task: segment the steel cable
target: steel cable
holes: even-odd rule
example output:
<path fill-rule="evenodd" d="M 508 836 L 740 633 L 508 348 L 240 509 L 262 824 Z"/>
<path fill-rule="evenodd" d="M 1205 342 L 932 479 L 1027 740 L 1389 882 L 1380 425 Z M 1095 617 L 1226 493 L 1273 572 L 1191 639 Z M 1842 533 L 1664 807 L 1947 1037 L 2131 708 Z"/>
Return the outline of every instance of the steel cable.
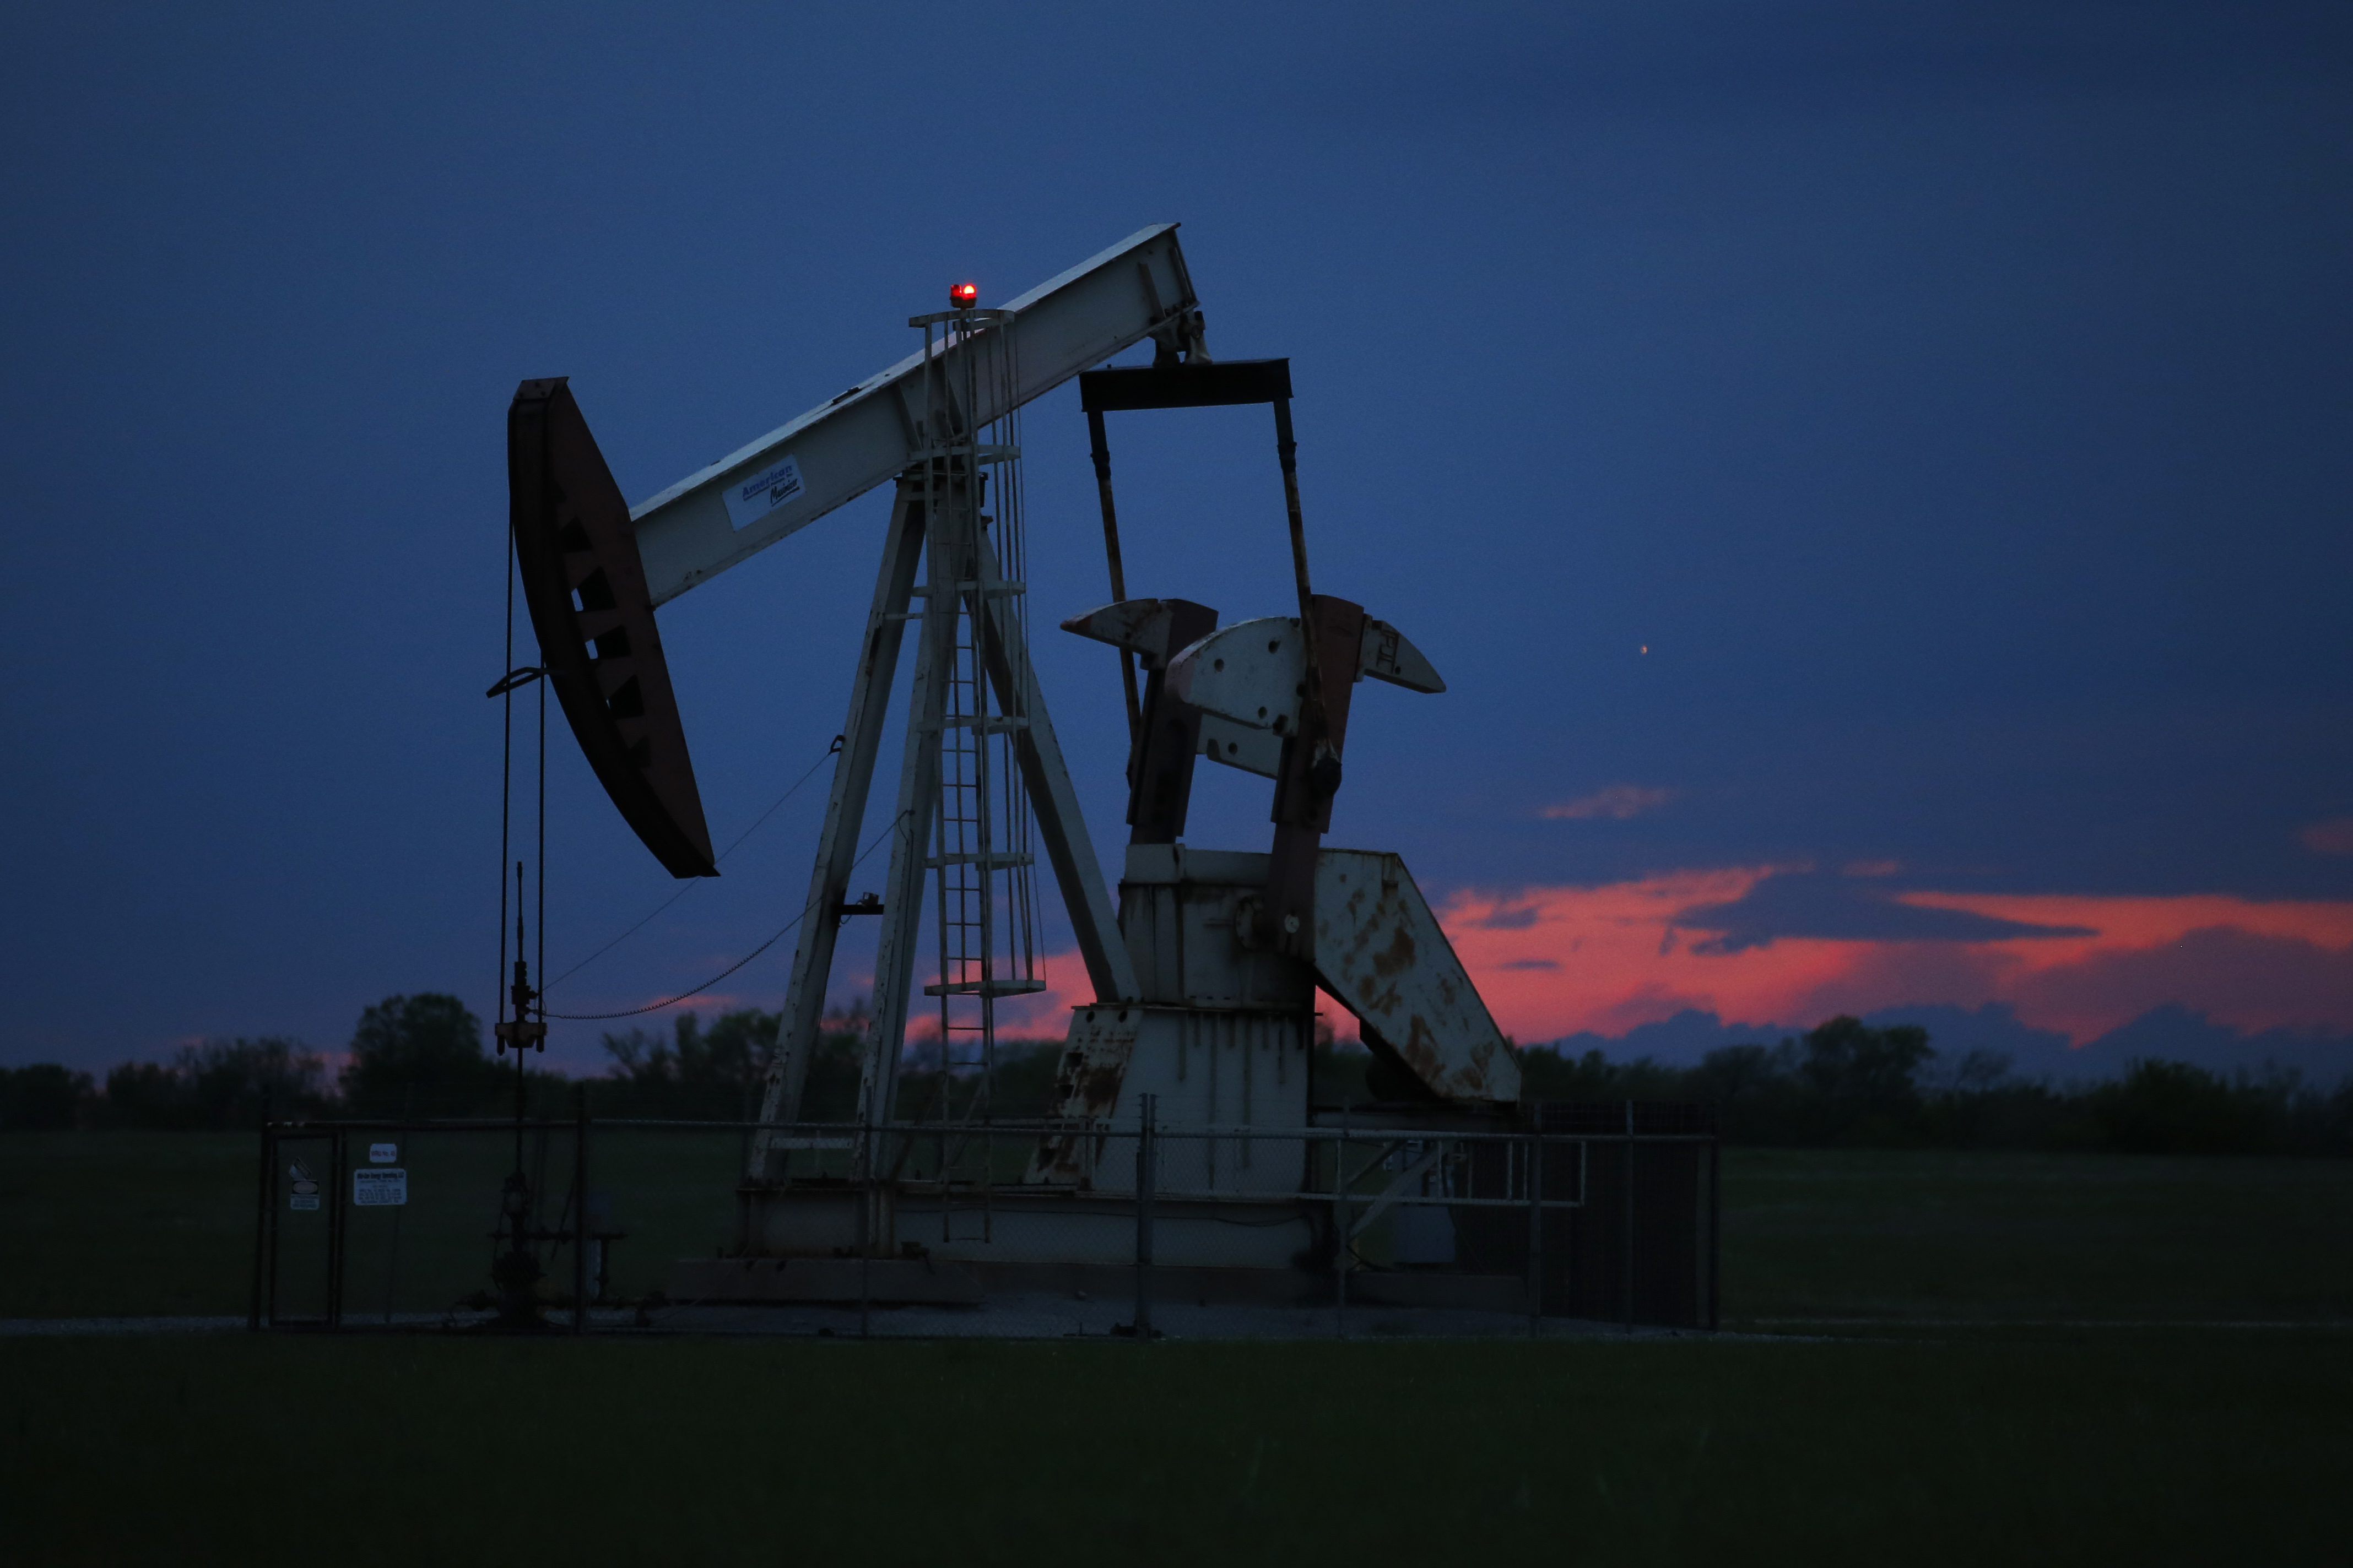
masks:
<path fill-rule="evenodd" d="M 597 1021 L 641 1016 L 666 1008 L 691 998 L 739 971 L 796 929 L 817 906 L 814 901 L 807 905 L 780 930 L 733 964 L 695 987 L 659 1002 L 631 1009 L 585 1015 L 542 1013 L 544 1017 L 571 1021 Z M 913 815 L 913 807 L 901 812 L 849 866 L 852 870 L 864 862 L 899 826 L 902 821 Z"/>
<path fill-rule="evenodd" d="M 703 878 L 688 880 L 679 890 L 640 920 L 543 986 L 543 994 L 575 973 L 632 935 L 702 883 Z M 813 777 L 828 759 L 840 752 L 844 738 L 838 735 L 826 752 L 714 858 L 714 864 L 726 858 Z"/>

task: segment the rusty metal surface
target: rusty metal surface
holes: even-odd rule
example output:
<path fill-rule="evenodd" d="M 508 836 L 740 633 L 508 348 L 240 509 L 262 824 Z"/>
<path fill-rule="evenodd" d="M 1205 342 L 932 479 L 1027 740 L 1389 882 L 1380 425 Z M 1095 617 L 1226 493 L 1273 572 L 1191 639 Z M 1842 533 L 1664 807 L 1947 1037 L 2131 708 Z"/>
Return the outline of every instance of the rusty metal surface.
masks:
<path fill-rule="evenodd" d="M 1095 1007 L 1075 1009 L 1058 1070 L 1050 1112 L 1054 1118 L 1098 1120 L 1111 1117 L 1118 1107 L 1123 1082 L 1141 1029 L 1142 1009 L 1134 1007 Z M 1086 1184 L 1096 1165 L 1094 1146 L 1102 1141 L 1079 1134 L 1060 1134 L 1041 1139 L 1023 1182 L 1029 1184 Z"/>
<path fill-rule="evenodd" d="M 1302 960 L 1313 961 L 1317 857 L 1323 834 L 1330 829 L 1332 801 L 1342 783 L 1342 762 L 1365 621 L 1362 606 L 1328 595 L 1311 595 L 1303 623 L 1313 633 L 1303 685 L 1307 689 L 1297 732 L 1286 739 L 1271 815 L 1275 823 L 1269 878 L 1257 938 Z"/>
<path fill-rule="evenodd" d="M 1188 642 L 1214 628 L 1216 611 L 1190 601 L 1174 598 L 1137 598 L 1119 601 L 1064 620 L 1059 624 L 1064 631 L 1135 653 L 1145 660 L 1147 668 L 1161 668 Z M 1189 637 L 1178 636 L 1176 621 L 1189 613 L 1206 614 L 1209 626 Z"/>
<path fill-rule="evenodd" d="M 1201 712 L 1170 690 L 1165 655 L 1147 660 L 1148 674 L 1131 770 L 1132 787 L 1127 816 L 1133 844 L 1173 844 L 1183 837 L 1187 822 L 1196 760 L 1202 751 Z M 1187 600 L 1166 600 L 1164 646 L 1180 647 L 1214 630 L 1216 611 Z"/>
<path fill-rule="evenodd" d="M 1386 622 L 1367 618 L 1360 646 L 1359 674 L 1427 694 L 1443 693 L 1447 687 L 1429 659 L 1396 627 Z"/>
<path fill-rule="evenodd" d="M 1263 893 L 1269 856 L 1171 845 L 1130 845 L 1121 885 L 1121 923 L 1143 998 L 1147 1004 L 1187 1008 L 1270 1010 L 1304 1016 L 1313 1007 L 1314 978 L 1304 964 L 1245 940 L 1249 914 Z"/>
<path fill-rule="evenodd" d="M 511 521 L 524 594 L 546 671 L 583 753 L 621 815 L 666 869 L 680 878 L 716 875 L 707 827 L 628 508 L 563 377 L 523 381 L 511 404 L 508 424 Z"/>
<path fill-rule="evenodd" d="M 1321 984 L 1363 1021 L 1366 1043 L 1442 1100 L 1479 1102 L 1516 1101 L 1520 1093 L 1520 1072 L 1514 1051 L 1506 1042 L 1401 860 L 1395 853 L 1324 848 L 1318 854 L 1314 962 Z"/>

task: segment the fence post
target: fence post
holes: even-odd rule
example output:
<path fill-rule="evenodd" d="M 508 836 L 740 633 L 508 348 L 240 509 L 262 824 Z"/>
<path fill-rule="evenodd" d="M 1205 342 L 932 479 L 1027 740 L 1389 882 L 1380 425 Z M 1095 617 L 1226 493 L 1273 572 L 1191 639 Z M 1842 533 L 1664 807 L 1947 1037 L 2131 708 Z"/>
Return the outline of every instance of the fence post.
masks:
<path fill-rule="evenodd" d="M 269 1188 L 268 1258 L 265 1273 L 266 1282 L 264 1320 L 275 1328 L 280 1247 L 280 1208 L 275 1202 L 276 1185 L 276 1160 L 281 1157 L 282 1146 L 273 1136 L 269 1141 L 272 1165 Z"/>
<path fill-rule="evenodd" d="M 396 1205 L 392 1215 L 383 1323 L 387 1327 L 391 1326 L 396 1300 L 402 1220 L 406 1205 Z M 407 1123 L 405 1120 L 395 1127 L 396 1145 L 404 1168 L 413 1150 Z"/>
<path fill-rule="evenodd" d="M 1346 1162 L 1349 1135 L 1349 1107 L 1343 1103 L 1341 1138 L 1335 1147 L 1334 1218 L 1335 1230 L 1335 1338 L 1345 1339 L 1348 1260 L 1351 1249 L 1349 1229 L 1352 1217 L 1347 1195 L 1350 1183 Z"/>
<path fill-rule="evenodd" d="M 1528 1143 L 1527 1184 L 1530 1226 L 1528 1283 L 1529 1332 L 1533 1338 L 1540 1333 L 1544 1289 L 1543 1186 L 1542 1173 L 1542 1106 L 1540 1101 L 1530 1105 L 1532 1122 Z"/>
<path fill-rule="evenodd" d="M 248 1331 L 259 1331 L 261 1326 L 265 1267 L 271 1210 L 273 1161 L 270 1091 L 265 1086 L 261 1100 L 254 1263 L 248 1318 Z"/>
<path fill-rule="evenodd" d="M 574 1333 L 585 1333 L 588 1312 L 588 1182 L 589 1178 L 587 1085 L 585 1079 L 577 1085 L 575 1111 L 575 1231 L 574 1238 L 575 1311 Z"/>
<path fill-rule="evenodd" d="M 1153 1260 L 1153 1196 L 1155 1182 L 1156 1096 L 1147 1093 L 1140 1097 L 1141 1118 L 1137 1145 L 1136 1197 L 1136 1269 L 1134 1332 L 1139 1343 L 1151 1340 L 1149 1275 Z"/>
<path fill-rule="evenodd" d="M 1623 1228 L 1621 1239 L 1622 1300 L 1625 1333 L 1630 1334 L 1634 1320 L 1634 1247 L 1635 1119 L 1634 1101 L 1630 1099 L 1624 1104 L 1625 1150 L 1622 1166 L 1623 1192 Z"/>
<path fill-rule="evenodd" d="M 874 1129 L 870 1117 L 861 1124 L 859 1170 L 860 1173 L 858 1233 L 860 1262 L 860 1327 L 861 1339 L 871 1336 L 871 1264 L 876 1225 L 876 1202 Z"/>
<path fill-rule="evenodd" d="M 332 1331 L 342 1328 L 348 1218 L 345 1187 L 347 1183 L 347 1144 L 344 1131 L 339 1128 L 330 1137 L 330 1162 L 332 1184 L 330 1199 L 329 1263 L 327 1327 Z"/>
<path fill-rule="evenodd" d="M 1721 1134 L 1714 1132 L 1707 1144 L 1709 1163 L 1708 1225 L 1709 1244 L 1707 1310 L 1709 1330 L 1715 1332 L 1720 1327 L 1721 1211 L 1720 1185 L 1721 1165 Z"/>

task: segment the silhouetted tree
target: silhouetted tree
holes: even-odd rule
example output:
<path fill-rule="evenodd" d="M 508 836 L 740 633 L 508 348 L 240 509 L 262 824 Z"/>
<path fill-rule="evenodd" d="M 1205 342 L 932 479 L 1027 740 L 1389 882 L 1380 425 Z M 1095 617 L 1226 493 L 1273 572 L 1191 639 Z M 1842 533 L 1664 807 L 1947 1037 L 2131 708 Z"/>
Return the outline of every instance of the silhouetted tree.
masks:
<path fill-rule="evenodd" d="M 2266 1082 L 2242 1075 L 2228 1080 L 2196 1066 L 2174 1061 L 2135 1061 L 2122 1079 L 2094 1087 L 2086 1097 L 2111 1145 L 2126 1152 L 2157 1153 L 2245 1153 L 2288 1147 L 2293 1105 L 2301 1084 L 2291 1075 L 2277 1075 Z"/>
<path fill-rule="evenodd" d="M 111 1125 L 164 1128 L 221 1128 L 258 1126 L 266 1098 L 274 1116 L 318 1114 L 328 1107 L 324 1059 L 296 1040 L 280 1037 L 213 1039 L 180 1050 L 170 1064 L 125 1063 L 110 1071 L 106 1082 L 101 1119 Z"/>
<path fill-rule="evenodd" d="M 1771 1047 L 1755 1043 L 1711 1050 L 1695 1068 L 1678 1069 L 1650 1061 L 1612 1062 L 1595 1050 L 1575 1058 L 1548 1046 L 1526 1049 L 1521 1057 L 1525 1097 L 1554 1100 L 1673 1100 L 1712 1102 L 1724 1137 L 1735 1143 L 1915 1145 L 2122 1151 L 2158 1153 L 2353 1153 L 2353 1078 L 2327 1093 L 2306 1085 L 2295 1073 L 2276 1070 L 2224 1077 L 2179 1062 L 2138 1062 L 2119 1080 L 2063 1087 L 2016 1078 L 2000 1055 L 1972 1050 L 1945 1073 L 1930 1076 L 1936 1056 L 1926 1030 L 1909 1025 L 1875 1028 L 1843 1016 Z"/>
<path fill-rule="evenodd" d="M 350 1045 L 350 1056 L 339 1077 L 349 1112 L 361 1116 L 494 1114 L 512 1107 L 513 1068 L 491 1058 L 484 1047 L 480 1022 L 458 997 L 441 993 L 392 996 L 363 1012 Z"/>
<path fill-rule="evenodd" d="M 94 1101 L 94 1086 L 89 1074 L 46 1062 L 16 1068 L 0 1068 L 0 1130 L 62 1130 L 77 1125 Z"/>
<path fill-rule="evenodd" d="M 670 1043 L 639 1028 L 604 1035 L 602 1046 L 614 1063 L 607 1075 L 625 1087 L 617 1097 L 609 1091 L 596 1100 L 608 1113 L 744 1118 L 756 1114 L 767 1060 L 774 1045 L 778 1014 L 742 1008 L 723 1015 L 705 1032 L 696 1014 L 688 1011 L 675 1017 Z"/>

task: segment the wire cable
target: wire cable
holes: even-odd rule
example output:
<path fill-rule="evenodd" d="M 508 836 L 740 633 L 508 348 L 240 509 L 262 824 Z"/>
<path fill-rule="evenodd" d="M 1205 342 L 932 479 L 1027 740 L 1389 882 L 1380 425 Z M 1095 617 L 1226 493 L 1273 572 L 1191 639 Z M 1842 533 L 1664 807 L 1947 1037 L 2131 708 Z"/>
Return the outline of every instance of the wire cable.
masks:
<path fill-rule="evenodd" d="M 508 980 L 506 949 L 506 861 L 509 849 L 512 808 L 512 674 L 489 694 L 504 698 L 501 711 L 502 733 L 499 918 L 499 969 L 493 993 L 496 1003 L 496 1022 L 504 1025 Z M 517 544 L 512 527 L 508 531 L 505 584 L 506 593 L 503 665 L 513 671 L 513 634 Z"/>
<path fill-rule="evenodd" d="M 572 1021 L 597 1021 L 636 1016 L 659 1011 L 695 996 L 744 967 L 796 929 L 817 906 L 813 900 L 777 931 L 742 958 L 696 987 L 663 1000 L 637 1008 L 586 1015 L 542 1014 L 544 1017 Z M 864 862 L 898 828 L 902 821 L 913 815 L 913 807 L 902 811 L 849 866 L 852 870 Z"/>
<path fill-rule="evenodd" d="M 546 982 L 542 988 L 543 994 L 628 939 L 699 886 L 705 879 L 691 879 L 649 914 L 556 977 Z M 837 735 L 828 752 L 815 763 L 714 858 L 714 865 L 725 859 L 801 788 L 822 767 L 828 759 L 839 752 L 845 742 L 842 736 Z"/>

